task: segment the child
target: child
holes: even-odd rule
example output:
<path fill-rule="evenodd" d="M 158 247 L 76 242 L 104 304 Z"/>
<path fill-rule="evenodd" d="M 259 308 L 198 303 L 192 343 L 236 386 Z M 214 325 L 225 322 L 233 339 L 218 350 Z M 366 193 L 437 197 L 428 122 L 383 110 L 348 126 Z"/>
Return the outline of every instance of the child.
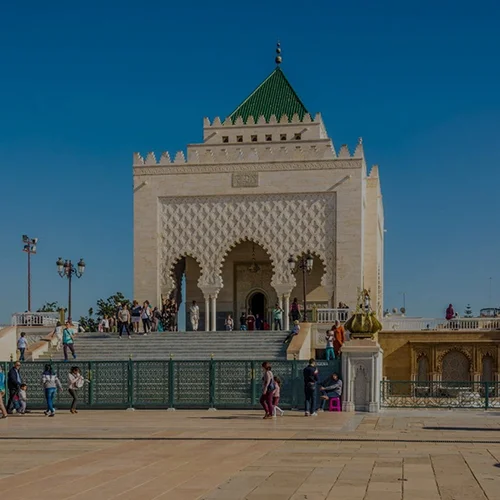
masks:
<path fill-rule="evenodd" d="M 282 383 L 281 379 L 277 376 L 275 376 L 274 379 L 275 384 L 275 388 L 273 392 L 273 405 L 274 409 L 273 413 L 273 417 L 276 417 L 276 411 L 280 412 L 280 416 L 284 416 L 284 411 L 276 405 L 280 404 L 279 403 L 280 397 L 280 391 Z"/>
<path fill-rule="evenodd" d="M 19 357 L 19 361 L 25 362 L 25 351 L 28 345 L 25 332 L 21 332 L 20 337 L 18 340 L 17 345 L 20 354 Z"/>
<path fill-rule="evenodd" d="M 27 388 L 27 384 L 20 384 L 20 389 L 18 393 L 18 398 L 19 405 L 16 413 L 25 414 L 26 412 L 27 396 L 26 392 Z"/>

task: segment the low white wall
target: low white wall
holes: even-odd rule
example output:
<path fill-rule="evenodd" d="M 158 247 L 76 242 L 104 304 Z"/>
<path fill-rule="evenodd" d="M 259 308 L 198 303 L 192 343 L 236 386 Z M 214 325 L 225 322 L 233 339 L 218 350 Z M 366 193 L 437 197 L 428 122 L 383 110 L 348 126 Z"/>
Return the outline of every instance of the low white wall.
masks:
<path fill-rule="evenodd" d="M 10 361 L 11 357 L 16 360 L 17 342 L 17 328 L 14 326 L 8 326 L 0 330 L 0 361 Z"/>

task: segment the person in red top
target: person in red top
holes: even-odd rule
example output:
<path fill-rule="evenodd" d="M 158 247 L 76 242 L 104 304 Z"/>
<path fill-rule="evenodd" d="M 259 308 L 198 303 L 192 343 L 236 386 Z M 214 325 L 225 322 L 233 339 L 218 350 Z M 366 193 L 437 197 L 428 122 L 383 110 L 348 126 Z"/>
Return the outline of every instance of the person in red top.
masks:
<path fill-rule="evenodd" d="M 251 331 L 255 329 L 255 317 L 250 310 L 246 318 L 247 328 L 250 332 Z"/>

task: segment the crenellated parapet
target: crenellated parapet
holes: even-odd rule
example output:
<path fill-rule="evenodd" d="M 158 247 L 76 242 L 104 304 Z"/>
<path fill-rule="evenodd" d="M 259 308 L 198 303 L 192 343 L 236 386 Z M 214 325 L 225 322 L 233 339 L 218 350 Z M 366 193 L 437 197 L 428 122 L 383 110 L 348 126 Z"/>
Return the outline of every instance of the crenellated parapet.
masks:
<path fill-rule="evenodd" d="M 275 115 L 271 115 L 268 121 L 263 115 L 257 118 L 250 116 L 244 122 L 241 116 L 237 117 L 234 121 L 229 117 L 222 120 L 220 117 L 215 117 L 211 123 L 209 118 L 205 117 L 203 122 L 204 128 L 221 128 L 263 125 L 276 125 L 301 124 L 322 123 L 321 113 L 317 113 L 314 118 L 308 113 L 304 114 L 302 120 L 296 112 L 294 115 L 289 117 L 285 114 L 279 117 Z"/>

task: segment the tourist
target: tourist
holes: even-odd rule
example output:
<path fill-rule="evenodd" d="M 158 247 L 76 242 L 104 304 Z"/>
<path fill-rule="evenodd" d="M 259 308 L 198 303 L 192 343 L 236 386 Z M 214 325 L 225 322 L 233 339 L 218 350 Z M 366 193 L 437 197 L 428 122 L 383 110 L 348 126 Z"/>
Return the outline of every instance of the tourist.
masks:
<path fill-rule="evenodd" d="M 152 312 L 151 319 L 151 331 L 154 332 L 158 331 L 158 327 L 160 319 L 160 313 L 159 308 L 155 306 Z"/>
<path fill-rule="evenodd" d="M 140 315 L 143 325 L 144 333 L 145 337 L 151 330 L 151 312 L 150 305 L 149 301 L 146 300 L 143 304 Z"/>
<path fill-rule="evenodd" d="M 57 321 L 56 326 L 52 334 L 52 340 L 53 338 L 52 344 L 56 346 L 56 350 L 59 351 L 62 349 L 62 340 L 63 336 L 62 332 L 63 330 L 62 325 L 60 321 Z"/>
<path fill-rule="evenodd" d="M 298 299 L 294 298 L 292 303 L 290 307 L 290 315 L 292 322 L 299 321 L 300 319 L 300 307 L 298 303 Z"/>
<path fill-rule="evenodd" d="M 262 324 L 262 328 L 263 330 L 268 331 L 270 330 L 270 326 L 268 322 L 264 319 Z"/>
<path fill-rule="evenodd" d="M 17 413 L 21 414 L 25 414 L 26 412 L 27 400 L 27 386 L 24 382 L 22 385 L 21 383 L 20 389 L 18 393 L 18 396 L 19 406 L 17 410 Z"/>
<path fill-rule="evenodd" d="M 274 330 L 281 331 L 282 329 L 282 316 L 283 310 L 280 306 L 277 302 L 272 312 L 272 317 Z"/>
<path fill-rule="evenodd" d="M 175 299 L 173 297 L 171 300 L 171 330 L 169 331 L 177 331 L 177 319 L 178 307 Z"/>
<path fill-rule="evenodd" d="M 46 401 L 47 405 L 47 410 L 43 413 L 50 417 L 55 417 L 55 411 L 53 402 L 55 394 L 57 389 L 61 390 L 62 386 L 57 376 L 53 372 L 52 368 L 50 364 L 46 364 L 45 369 L 42 375 L 42 384 L 44 391 Z"/>
<path fill-rule="evenodd" d="M 71 322 L 68 320 L 65 325 L 63 332 L 63 345 L 64 361 L 68 363 L 68 350 L 72 352 L 73 359 L 76 359 L 76 355 L 74 347 L 74 330 L 71 328 L 72 326 Z"/>
<path fill-rule="evenodd" d="M 0 419 L 3 418 L 7 418 L 8 414 L 4 404 L 4 400 L 6 389 L 6 381 L 5 374 L 3 370 L 2 364 L 0 364 L 0 410 L 1 414 Z"/>
<path fill-rule="evenodd" d="M 255 328 L 255 317 L 250 309 L 249 312 L 247 316 L 246 317 L 246 322 L 247 328 L 249 331 L 253 331 Z"/>
<path fill-rule="evenodd" d="M 339 378 L 338 373 L 333 373 L 330 377 L 321 383 L 320 391 L 322 392 L 321 399 L 322 399 L 321 408 L 323 411 L 327 401 L 328 401 L 332 398 L 340 398 L 342 393 L 342 382 Z"/>
<path fill-rule="evenodd" d="M 261 319 L 259 314 L 257 313 L 255 316 L 255 329 L 258 330 L 262 330 L 262 319 Z"/>
<path fill-rule="evenodd" d="M 454 318 L 455 316 L 454 308 L 453 307 L 450 303 L 446 310 L 446 314 L 445 317 L 448 321 Z"/>
<path fill-rule="evenodd" d="M 303 371 L 304 384 L 305 400 L 305 416 L 317 416 L 315 398 L 316 400 L 316 384 L 318 380 L 318 372 L 315 360 L 311 358 L 308 364 Z"/>
<path fill-rule="evenodd" d="M 70 371 L 68 375 L 68 391 L 72 398 L 72 402 L 70 410 L 71 413 L 74 414 L 78 413 L 76 409 L 77 397 L 77 390 L 83 388 L 85 382 L 89 383 L 89 381 L 85 379 L 81 373 L 80 368 L 76 366 L 73 366 Z"/>
<path fill-rule="evenodd" d="M 193 332 L 194 331 L 198 331 L 199 321 L 199 307 L 194 299 L 190 308 L 190 319 Z"/>
<path fill-rule="evenodd" d="M 118 313 L 119 336 L 119 338 L 122 338 L 123 331 L 125 330 L 130 340 L 130 321 L 131 317 L 130 313 L 126 304 L 124 304 L 121 308 Z"/>
<path fill-rule="evenodd" d="M 333 330 L 328 330 L 326 333 L 325 342 L 326 340 L 326 359 L 327 361 L 336 359 L 335 358 L 334 343 L 334 334 Z"/>
<path fill-rule="evenodd" d="M 336 357 L 339 358 L 342 347 L 345 341 L 345 329 L 341 324 L 339 320 L 336 320 L 332 328 L 334 340 L 333 345 Z"/>
<path fill-rule="evenodd" d="M 134 300 L 131 308 L 130 313 L 133 330 L 134 333 L 139 333 L 141 316 L 142 308 L 139 304 L 137 300 Z"/>
<path fill-rule="evenodd" d="M 240 317 L 239 319 L 240 325 L 240 329 L 241 331 L 245 331 L 247 330 L 246 317 L 245 312 L 242 312 Z"/>
<path fill-rule="evenodd" d="M 109 332 L 110 327 L 109 323 L 109 319 L 107 315 L 104 315 L 103 319 L 102 320 L 102 326 L 103 332 Z"/>
<path fill-rule="evenodd" d="M 116 328 L 116 320 L 113 316 L 109 316 L 108 318 L 109 324 L 109 332 L 114 333 L 117 331 Z"/>
<path fill-rule="evenodd" d="M 273 374 L 271 370 L 271 364 L 266 361 L 262 363 L 262 370 L 263 374 L 262 379 L 262 393 L 260 399 L 260 403 L 265 410 L 265 414 L 264 419 L 272 418 L 273 414 L 273 393 L 276 387 Z"/>
<path fill-rule="evenodd" d="M 228 314 L 226 319 L 225 322 L 225 327 L 226 331 L 233 331 L 234 327 L 234 321 L 231 315 L 232 314 Z"/>
<path fill-rule="evenodd" d="M 290 343 L 294 336 L 298 335 L 300 331 L 300 324 L 298 320 L 295 320 L 292 326 L 292 328 L 289 334 L 286 338 L 283 343 L 286 344 Z"/>
<path fill-rule="evenodd" d="M 19 351 L 19 361 L 24 362 L 25 360 L 25 352 L 27 348 L 28 344 L 26 337 L 26 333 L 25 332 L 21 332 L 20 337 L 18 340 L 17 344 L 17 348 Z"/>
<path fill-rule="evenodd" d="M 22 378 L 20 372 L 21 364 L 18 360 L 8 372 L 7 382 L 9 393 L 9 397 L 7 405 L 7 413 L 10 414 L 13 412 L 14 402 L 14 398 L 17 397 L 20 387 L 22 383 Z"/>
<path fill-rule="evenodd" d="M 275 384 L 275 388 L 273 392 L 273 417 L 276 417 L 277 412 L 279 412 L 281 417 L 282 416 L 284 415 L 284 411 L 279 407 L 280 395 L 282 381 L 281 380 L 277 375 L 274 379 Z"/>

